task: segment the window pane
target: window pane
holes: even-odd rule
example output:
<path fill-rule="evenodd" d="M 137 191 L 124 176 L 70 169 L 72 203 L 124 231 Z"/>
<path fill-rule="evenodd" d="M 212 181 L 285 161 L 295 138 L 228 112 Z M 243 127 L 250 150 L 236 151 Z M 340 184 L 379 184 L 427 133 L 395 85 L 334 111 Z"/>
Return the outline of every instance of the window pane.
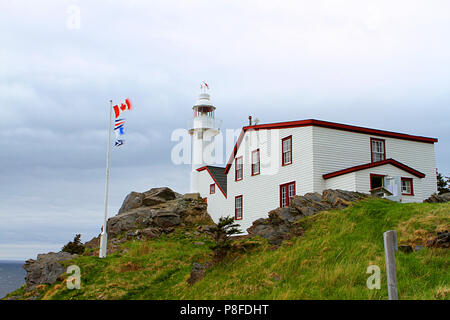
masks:
<path fill-rule="evenodd" d="M 241 219 L 242 217 L 242 197 L 236 197 L 235 208 L 235 215 L 237 219 Z"/>
<path fill-rule="evenodd" d="M 409 180 L 402 180 L 402 193 L 406 193 L 410 194 L 411 192 L 411 181 Z"/>
<path fill-rule="evenodd" d="M 384 150 L 384 141 L 376 140 L 372 140 L 372 161 L 374 162 L 381 161 L 385 159 Z"/>
<path fill-rule="evenodd" d="M 289 187 L 289 198 L 292 198 L 295 194 L 295 186 L 294 184 L 290 184 Z"/>

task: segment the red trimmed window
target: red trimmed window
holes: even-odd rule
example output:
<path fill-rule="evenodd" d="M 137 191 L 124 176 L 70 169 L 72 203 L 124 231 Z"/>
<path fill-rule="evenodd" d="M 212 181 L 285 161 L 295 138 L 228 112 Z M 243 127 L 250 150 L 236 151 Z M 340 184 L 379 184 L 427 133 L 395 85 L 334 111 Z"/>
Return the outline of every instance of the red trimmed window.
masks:
<path fill-rule="evenodd" d="M 401 181 L 402 195 L 409 195 L 413 196 L 414 195 L 413 186 L 413 179 L 411 178 L 401 178 Z"/>
<path fill-rule="evenodd" d="M 385 143 L 385 139 L 381 139 L 371 138 L 371 162 L 375 162 L 382 161 L 386 159 Z"/>
<path fill-rule="evenodd" d="M 280 185 L 280 207 L 284 207 L 289 206 L 291 200 L 295 195 L 295 182 L 291 182 L 286 184 Z"/>
<path fill-rule="evenodd" d="M 242 220 L 243 214 L 243 206 L 242 195 L 235 197 L 235 220 Z"/>
<path fill-rule="evenodd" d="M 243 158 L 242 156 L 235 159 L 235 181 L 238 181 L 243 179 Z"/>
<path fill-rule="evenodd" d="M 252 176 L 260 174 L 260 150 L 258 149 L 252 152 Z"/>
<path fill-rule="evenodd" d="M 292 163 L 292 136 L 290 136 L 283 139 L 282 140 L 282 165 L 284 166 Z"/>
<path fill-rule="evenodd" d="M 210 184 L 210 194 L 215 194 L 215 184 Z"/>

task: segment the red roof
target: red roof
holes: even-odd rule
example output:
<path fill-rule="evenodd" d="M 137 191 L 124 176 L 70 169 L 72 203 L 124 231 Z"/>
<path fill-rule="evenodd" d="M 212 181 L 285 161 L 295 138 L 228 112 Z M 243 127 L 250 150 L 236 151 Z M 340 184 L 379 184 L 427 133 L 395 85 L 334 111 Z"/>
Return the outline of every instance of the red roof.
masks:
<path fill-rule="evenodd" d="M 227 164 L 225 168 L 225 173 L 228 173 L 230 167 L 244 136 L 245 131 L 249 130 L 272 129 L 281 129 L 308 126 L 316 126 L 347 131 L 367 134 L 400 139 L 420 142 L 431 143 L 439 142 L 437 138 L 418 136 L 394 132 L 349 125 L 330 122 L 312 119 L 304 120 L 266 124 L 247 126 L 243 127 L 242 130 Z"/>
<path fill-rule="evenodd" d="M 365 164 L 356 166 L 322 175 L 324 179 L 328 179 L 345 174 L 370 168 L 376 167 L 388 164 L 390 164 L 407 172 L 420 178 L 424 178 L 426 175 L 408 166 L 393 159 L 386 159 L 386 160 Z"/>

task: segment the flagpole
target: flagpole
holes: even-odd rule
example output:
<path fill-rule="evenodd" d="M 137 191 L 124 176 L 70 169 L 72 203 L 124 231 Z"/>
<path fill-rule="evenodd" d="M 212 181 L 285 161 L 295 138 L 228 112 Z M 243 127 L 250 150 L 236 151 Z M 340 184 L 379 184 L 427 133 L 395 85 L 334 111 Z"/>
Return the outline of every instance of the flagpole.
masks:
<path fill-rule="evenodd" d="M 101 235 L 100 242 L 99 258 L 105 258 L 107 254 L 107 232 L 106 228 L 107 224 L 108 200 L 109 186 L 110 160 L 111 135 L 112 117 L 112 100 L 110 100 L 110 115 L 108 125 L 108 140 L 107 151 L 106 170 L 106 174 L 105 197 L 105 202 L 104 221 Z"/>

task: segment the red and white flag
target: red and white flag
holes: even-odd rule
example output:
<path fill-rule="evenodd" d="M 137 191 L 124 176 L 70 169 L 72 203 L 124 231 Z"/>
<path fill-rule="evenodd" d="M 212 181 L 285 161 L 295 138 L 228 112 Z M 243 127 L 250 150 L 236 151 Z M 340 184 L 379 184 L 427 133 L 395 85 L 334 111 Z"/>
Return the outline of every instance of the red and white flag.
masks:
<path fill-rule="evenodd" d="M 131 102 L 128 97 L 126 100 L 119 105 L 112 106 L 115 114 L 115 118 L 117 119 L 121 113 L 127 110 L 131 110 Z"/>

